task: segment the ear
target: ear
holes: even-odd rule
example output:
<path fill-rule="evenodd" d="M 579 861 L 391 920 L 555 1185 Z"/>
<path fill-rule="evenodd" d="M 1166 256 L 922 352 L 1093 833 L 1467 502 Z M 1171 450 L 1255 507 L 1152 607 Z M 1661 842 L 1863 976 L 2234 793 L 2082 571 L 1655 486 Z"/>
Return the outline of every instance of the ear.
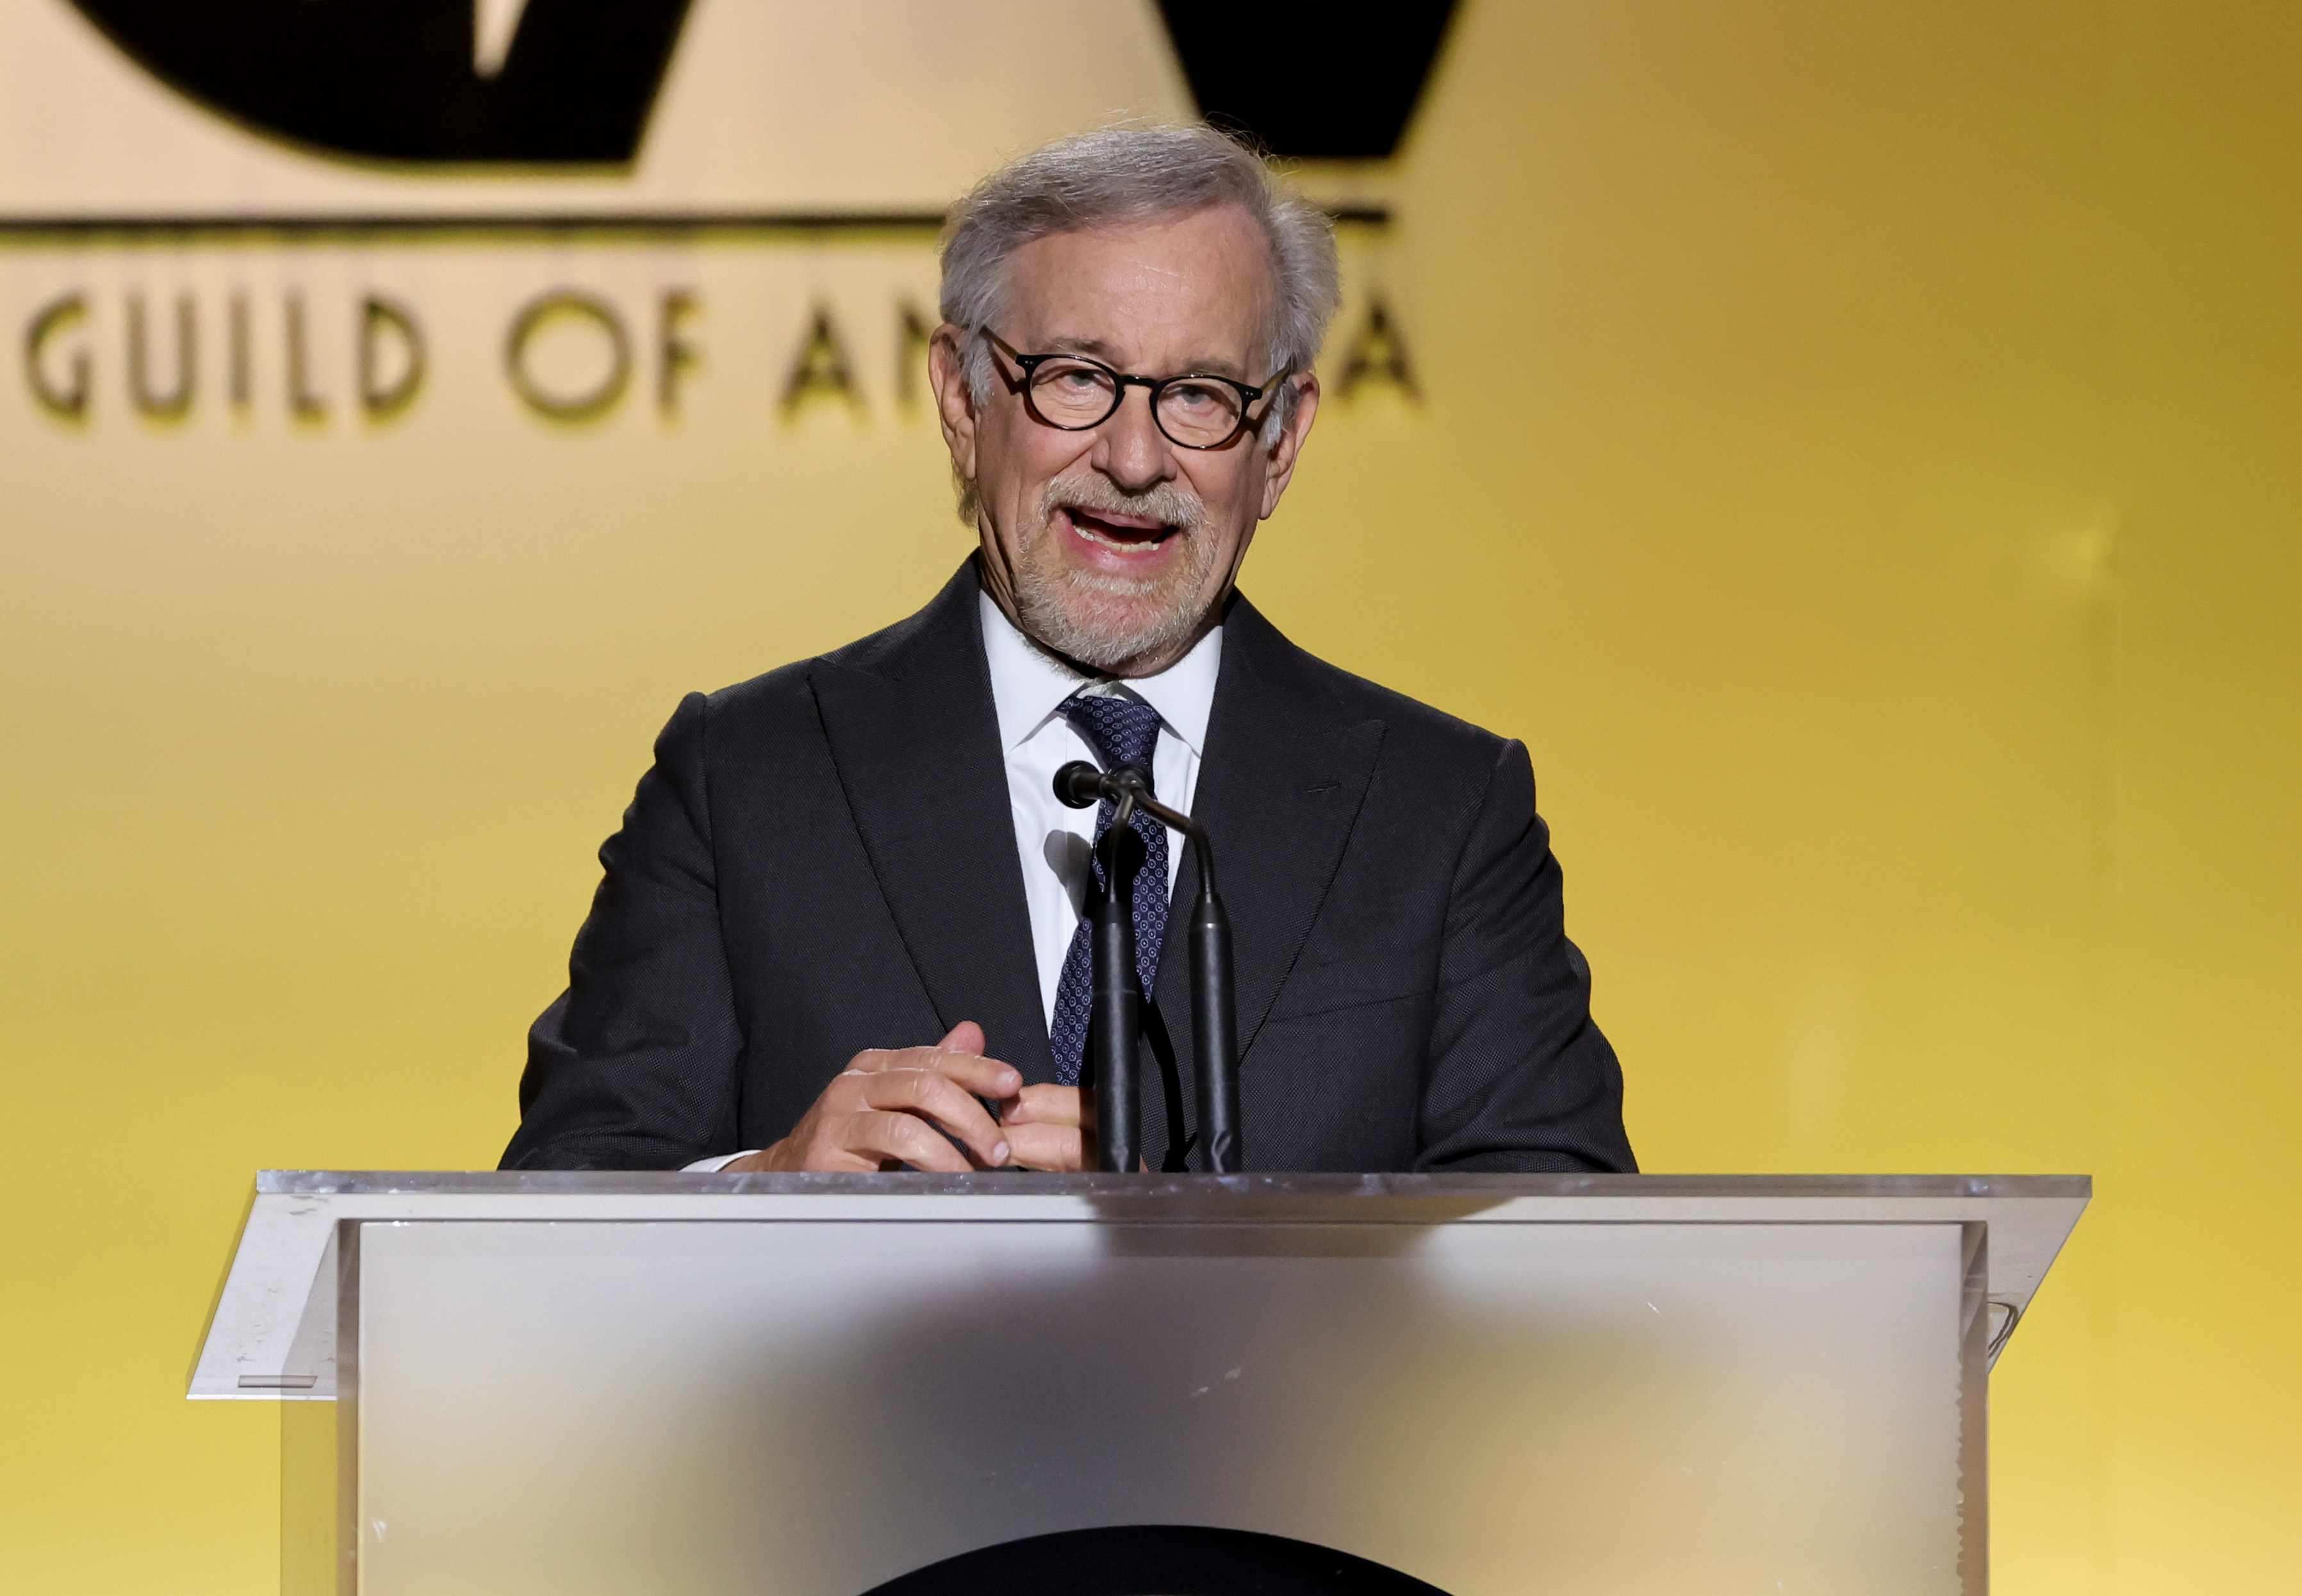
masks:
<path fill-rule="evenodd" d="M 965 330 L 948 323 L 940 325 L 930 337 L 928 354 L 929 382 L 937 401 L 939 424 L 956 471 L 965 482 L 972 482 L 976 476 L 977 414 L 964 368 Z"/>
<path fill-rule="evenodd" d="M 1267 518 L 1273 514 L 1290 481 L 1300 451 L 1316 416 L 1322 391 L 1315 374 L 1305 373 L 1287 378 L 1295 393 L 1295 404 L 1277 440 L 1270 448 L 1265 462 L 1265 475 L 1258 518 Z"/>

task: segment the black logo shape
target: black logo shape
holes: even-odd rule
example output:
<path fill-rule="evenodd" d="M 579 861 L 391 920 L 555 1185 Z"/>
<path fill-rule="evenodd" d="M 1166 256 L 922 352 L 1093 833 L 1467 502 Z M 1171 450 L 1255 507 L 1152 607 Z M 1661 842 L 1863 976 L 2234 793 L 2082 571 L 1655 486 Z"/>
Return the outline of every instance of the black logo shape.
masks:
<path fill-rule="evenodd" d="M 634 156 L 687 10 L 688 0 L 528 0 L 500 71 L 483 77 L 475 65 L 474 0 L 72 0 L 74 4 L 129 55 L 183 93 L 254 129 L 334 154 L 420 163 L 626 164 Z"/>
<path fill-rule="evenodd" d="M 688 9 L 688 0 L 527 0 L 500 71 L 483 75 L 475 63 L 474 0 L 71 0 L 120 47 L 179 91 L 253 129 L 331 154 L 409 163 L 628 164 L 635 155 Z M 1393 154 L 1420 96 L 1455 8 L 1451 0 L 1161 0 L 1162 13 L 1203 115 L 1254 134 L 1276 155 L 1315 158 L 1381 158 Z"/>
<path fill-rule="evenodd" d="M 1202 114 L 1210 121 L 1252 132 L 1275 155 L 1307 158 L 1382 158 L 1394 153 L 1432 66 L 1454 9 L 1454 0 L 1161 0 L 1161 9 Z"/>
<path fill-rule="evenodd" d="M 1251 1532 L 1197 1526 L 1132 1525 L 1073 1531 L 1027 1538 L 962 1554 L 885 1583 L 866 1596 L 1446 1596 L 1439 1589 L 1382 1565 L 1312 1543 Z"/>

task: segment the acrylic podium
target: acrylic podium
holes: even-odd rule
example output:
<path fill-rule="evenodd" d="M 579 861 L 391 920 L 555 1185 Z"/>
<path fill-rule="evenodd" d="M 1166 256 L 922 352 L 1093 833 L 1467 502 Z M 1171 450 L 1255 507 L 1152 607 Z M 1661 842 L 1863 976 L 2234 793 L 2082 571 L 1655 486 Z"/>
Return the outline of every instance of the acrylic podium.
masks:
<path fill-rule="evenodd" d="M 1985 1431 L 1987 1371 L 2088 1198 L 2085 1178 L 807 1176 L 265 1173 L 191 1378 L 193 1398 L 283 1399 L 283 1583 L 290 1596 L 900 1596 L 1431 1591 L 1460 1595 L 1809 1591 L 1976 1595 L 1987 1587 Z"/>

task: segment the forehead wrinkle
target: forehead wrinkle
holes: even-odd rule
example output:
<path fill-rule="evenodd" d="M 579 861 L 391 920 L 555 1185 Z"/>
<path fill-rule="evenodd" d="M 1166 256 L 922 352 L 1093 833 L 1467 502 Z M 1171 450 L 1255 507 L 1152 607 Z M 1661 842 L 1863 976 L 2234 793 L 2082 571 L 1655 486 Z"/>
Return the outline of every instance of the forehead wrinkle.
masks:
<path fill-rule="evenodd" d="M 1113 345 L 1101 338 L 1054 335 L 1043 340 L 1043 348 L 1025 353 L 1075 354 L 1092 358 L 1119 370 L 1123 366 Z M 1184 376 L 1198 374 L 1238 377 L 1241 368 L 1233 361 L 1224 357 L 1212 356 L 1196 358 L 1170 374 L 1130 374 Z"/>
<path fill-rule="evenodd" d="M 1045 352 L 1084 355 L 1109 364 L 1116 360 L 1114 347 L 1105 339 L 1059 334 L 1045 340 Z"/>
<path fill-rule="evenodd" d="M 1189 358 L 1152 370 L 1130 370 L 1130 361 L 1110 338 L 1086 332 L 1034 335 L 1033 352 L 1077 354 L 1132 374 L 1157 377 L 1205 374 L 1250 383 L 1268 375 L 1245 367 L 1261 363 L 1273 332 L 1275 264 L 1266 240 L 1248 229 L 1248 251 L 1235 251 L 1228 237 L 1202 241 L 1177 255 L 1165 250 L 1177 229 L 1248 220 L 1243 214 L 1226 219 L 1219 207 L 1173 219 L 1046 235 L 1020 248 L 1002 284 L 1004 308 L 1030 320 L 1102 322 L 1092 307 L 1112 302 L 1147 320 L 1142 332 L 1163 344 L 1172 333 L 1213 335 L 1214 328 L 1190 328 L 1203 299 L 1230 298 L 1244 290 L 1248 315 L 1248 348 L 1222 354 L 1200 346 Z M 1105 247 L 1067 269 L 1054 269 L 1051 251 L 1081 241 Z M 1256 273 L 1241 254 L 1251 255 Z"/>

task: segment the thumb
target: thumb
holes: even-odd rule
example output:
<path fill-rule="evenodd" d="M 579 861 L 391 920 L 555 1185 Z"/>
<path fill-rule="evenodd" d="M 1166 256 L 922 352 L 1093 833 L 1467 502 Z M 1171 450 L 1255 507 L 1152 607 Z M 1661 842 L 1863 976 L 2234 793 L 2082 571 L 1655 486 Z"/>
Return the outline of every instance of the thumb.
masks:
<path fill-rule="evenodd" d="M 986 1043 L 985 1034 L 979 1023 L 970 1021 L 962 1021 L 954 1027 L 936 1046 L 936 1051 L 976 1055 L 982 1054 Z"/>

